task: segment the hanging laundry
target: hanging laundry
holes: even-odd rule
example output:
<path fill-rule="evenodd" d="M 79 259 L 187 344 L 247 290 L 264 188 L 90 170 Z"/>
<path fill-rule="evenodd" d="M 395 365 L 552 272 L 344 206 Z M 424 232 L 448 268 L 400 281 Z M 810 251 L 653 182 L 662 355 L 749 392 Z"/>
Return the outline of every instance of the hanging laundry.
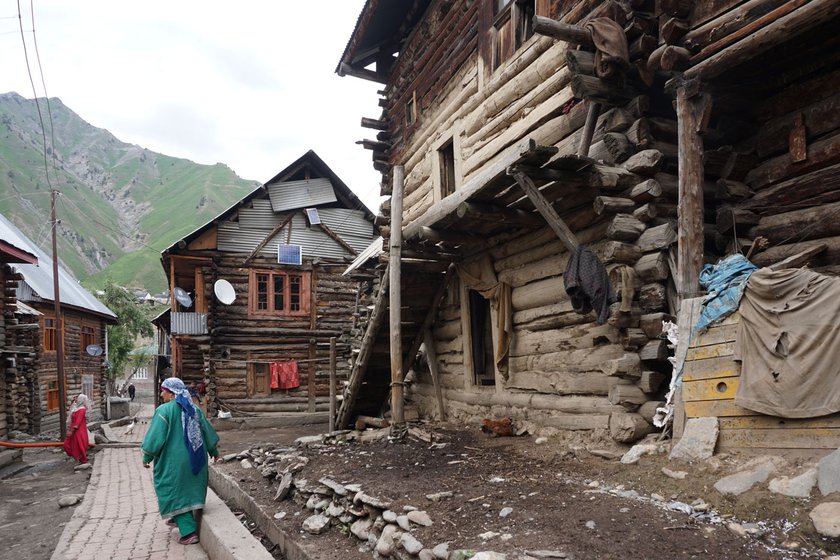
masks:
<path fill-rule="evenodd" d="M 699 278 L 699 283 L 708 291 L 703 300 L 700 316 L 694 328 L 695 333 L 702 332 L 714 323 L 722 320 L 738 309 L 739 304 L 750 276 L 758 268 L 741 254 L 734 254 L 720 260 L 714 265 L 708 264 L 704 266 Z"/>
<path fill-rule="evenodd" d="M 270 362 L 271 389 L 292 389 L 300 386 L 297 362 L 292 361 L 288 362 Z"/>
<path fill-rule="evenodd" d="M 740 380 L 735 399 L 736 405 L 765 414 L 789 418 L 807 418 L 827 415 L 840 411 L 840 385 L 837 381 L 837 357 L 840 353 L 840 278 L 826 276 L 804 268 L 777 270 L 762 268 L 751 275 L 739 309 L 741 317 L 738 329 L 735 358 L 742 362 Z"/>
<path fill-rule="evenodd" d="M 581 314 L 586 314 L 594 310 L 598 315 L 596 322 L 603 325 L 609 317 L 609 306 L 616 301 L 608 275 L 605 268 L 596 255 L 589 249 L 581 245 L 569 258 L 563 277 L 565 289 L 575 311 Z"/>

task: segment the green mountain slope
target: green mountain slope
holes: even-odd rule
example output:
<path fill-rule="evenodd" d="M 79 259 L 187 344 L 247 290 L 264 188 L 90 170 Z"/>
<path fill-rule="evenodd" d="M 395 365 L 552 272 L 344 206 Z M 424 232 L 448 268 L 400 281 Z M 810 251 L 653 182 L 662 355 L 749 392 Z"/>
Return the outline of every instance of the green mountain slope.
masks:
<path fill-rule="evenodd" d="M 242 179 L 224 164 L 204 165 L 156 153 L 138 146 L 122 142 L 107 131 L 91 126 L 56 98 L 50 98 L 53 128 L 51 133 L 45 100 L 39 100 L 46 128 L 47 151 L 45 167 L 44 143 L 35 102 L 14 93 L 0 94 L 0 211 L 42 248 L 48 249 L 50 241 L 50 184 L 61 192 L 56 207 L 59 221 L 59 252 L 61 263 L 86 285 L 97 285 L 107 275 L 120 285 L 141 287 L 157 292 L 166 286 L 159 260 L 160 251 L 213 218 L 256 187 L 258 183 Z"/>

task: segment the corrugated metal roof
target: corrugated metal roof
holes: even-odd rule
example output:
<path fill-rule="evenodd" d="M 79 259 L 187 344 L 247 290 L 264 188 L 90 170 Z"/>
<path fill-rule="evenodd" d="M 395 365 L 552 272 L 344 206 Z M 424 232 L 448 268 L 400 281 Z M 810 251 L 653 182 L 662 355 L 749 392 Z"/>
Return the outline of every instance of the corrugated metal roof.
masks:
<path fill-rule="evenodd" d="M 272 209 L 270 200 L 266 199 L 254 199 L 252 203 L 253 208 L 241 208 L 239 211 L 239 221 L 240 227 L 248 229 L 254 229 L 271 230 L 280 224 L 284 215 L 276 213 Z"/>
<path fill-rule="evenodd" d="M 4 216 L 0 215 L 0 238 L 5 240 L 37 256 L 39 265 L 23 264 L 16 264 L 12 267 L 22 274 L 25 282 L 31 289 L 34 294 L 44 300 L 53 301 L 54 293 L 52 269 L 53 263 L 51 258 L 31 241 L 15 226 Z M 59 265 L 59 295 L 61 303 L 83 309 L 112 318 L 116 318 L 115 314 L 79 284 L 80 283 Z M 18 294 L 18 299 L 25 300 L 21 294 L 26 292 L 22 290 Z"/>
<path fill-rule="evenodd" d="M 276 212 L 281 212 L 286 210 L 317 206 L 321 204 L 336 202 L 337 198 L 328 178 L 315 178 L 310 180 L 290 181 L 267 185 L 272 208 Z"/>
<path fill-rule="evenodd" d="M 370 259 L 376 257 L 384 253 L 384 238 L 380 235 L 366 248 L 361 252 L 358 256 L 348 267 L 343 273 L 343 276 L 361 267 Z"/>
<path fill-rule="evenodd" d="M 308 227 L 303 213 L 299 212 L 292 217 L 290 238 L 286 227 L 259 251 L 261 255 L 272 256 L 277 255 L 277 244 L 288 242 L 292 244 L 301 245 L 304 258 L 312 258 L 316 257 L 342 259 L 352 255 L 317 226 Z M 362 251 L 370 242 L 373 236 L 371 223 L 366 220 L 363 212 L 343 209 L 324 209 L 328 217 L 322 216 L 326 224 L 349 245 L 358 251 Z M 264 239 L 268 232 L 262 229 L 258 230 L 244 228 L 241 223 L 225 222 L 218 225 L 218 250 L 242 253 L 251 253 Z"/>

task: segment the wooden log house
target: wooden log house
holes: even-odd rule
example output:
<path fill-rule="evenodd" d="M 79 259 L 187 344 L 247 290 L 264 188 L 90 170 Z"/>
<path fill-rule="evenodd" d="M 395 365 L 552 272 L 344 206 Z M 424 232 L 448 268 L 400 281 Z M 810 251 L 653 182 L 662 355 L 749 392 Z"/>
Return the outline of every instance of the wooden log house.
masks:
<path fill-rule="evenodd" d="M 835 92 L 839 73 L 836 29 L 840 5 L 831 1 L 726 0 L 711 2 L 552 0 L 418 0 L 399 4 L 367 0 L 336 71 L 382 84 L 379 115 L 362 119 L 362 126 L 376 131 L 376 141 L 364 142 L 382 176 L 382 194 L 402 198 L 386 202 L 378 219 L 385 237 L 399 226 L 402 255 L 416 255 L 427 271 L 433 263 L 462 267 L 489 257 L 498 281 L 510 287 L 512 334 L 507 354 L 494 363 L 497 310 L 455 275 L 436 304 L 429 295 L 401 304 L 400 326 L 431 324 L 425 336 L 430 368 L 419 368 L 408 397 L 428 416 L 447 415 L 470 423 L 489 416 L 508 416 L 558 428 L 608 430 L 616 440 L 630 442 L 649 432 L 652 412 L 662 399 L 670 377 L 669 348 L 660 337 L 662 319 L 675 320 L 682 300 L 702 294 L 698 281 L 701 265 L 756 243 L 750 258 L 764 266 L 811 248 L 811 264 L 824 273 L 837 272 L 840 233 L 834 209 L 840 199 L 835 176 L 840 135 Z M 605 326 L 572 310 L 562 276 L 571 252 L 579 243 L 590 247 L 606 267 L 620 299 Z M 383 373 L 365 366 L 390 348 L 375 334 L 385 321 L 371 321 L 339 420 L 373 411 L 359 386 L 385 383 Z M 628 56 L 626 71 L 615 77 L 600 76 L 589 26 L 597 18 L 609 18 L 624 30 Z M 402 376 L 414 360 L 411 336 L 402 336 Z M 788 438 L 787 447 L 810 447 L 809 439 Z M 417 262 L 402 260 L 403 277 L 412 275 Z M 401 207 L 396 226 L 387 214 L 397 201 Z M 840 431 L 831 434 L 830 446 L 840 446 Z M 411 289 L 401 286 L 403 303 Z"/>
<path fill-rule="evenodd" d="M 27 395 L 20 389 L 26 384 L 20 384 L 18 362 L 22 363 L 34 353 L 33 345 L 17 346 L 18 338 L 14 332 L 17 326 L 18 321 L 15 315 L 18 310 L 16 294 L 18 281 L 23 278 L 11 268 L 13 264 L 37 264 L 38 260 L 36 255 L 19 247 L 0 236 L 0 284 L 4 289 L 3 296 L 0 300 L 0 404 L 0 440 L 8 440 L 9 430 L 18 428 L 21 415 L 18 406 L 27 402 Z"/>
<path fill-rule="evenodd" d="M 104 352 L 106 325 L 116 323 L 115 314 L 80 285 L 72 276 L 59 266 L 62 337 L 56 336 L 57 324 L 54 309 L 54 290 L 51 258 L 27 238 L 5 217 L 0 216 L 0 238 L 19 247 L 25 252 L 36 257 L 35 262 L 23 261 L 12 265 L 13 270 L 4 283 L 6 293 L 3 319 L 5 339 L 3 380 L 7 397 L 3 399 L 7 407 L 5 413 L 7 428 L 34 434 L 58 429 L 60 404 L 56 350 L 57 344 L 63 343 L 67 409 L 73 396 L 83 392 L 91 398 L 93 417 L 103 413 L 105 405 L 106 364 L 104 355 L 93 356 L 87 352 L 87 346 L 98 345 Z"/>
<path fill-rule="evenodd" d="M 155 321 L 169 336 L 173 374 L 188 382 L 206 382 L 210 413 L 219 410 L 250 413 L 267 412 L 321 412 L 329 410 L 330 338 L 337 338 L 337 378 L 348 379 L 349 344 L 361 303 L 360 293 L 370 288 L 370 274 L 341 275 L 348 265 L 373 239 L 373 215 L 313 150 L 308 152 L 212 221 L 179 240 L 161 254 L 172 295 L 171 312 Z M 296 363 L 300 385 L 296 388 L 272 388 L 272 363 Z"/>

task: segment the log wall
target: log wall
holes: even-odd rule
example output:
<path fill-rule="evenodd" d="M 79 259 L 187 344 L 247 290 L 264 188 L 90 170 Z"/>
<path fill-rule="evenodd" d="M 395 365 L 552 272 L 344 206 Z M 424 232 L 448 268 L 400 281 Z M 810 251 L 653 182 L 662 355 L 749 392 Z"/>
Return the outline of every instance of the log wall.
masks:
<path fill-rule="evenodd" d="M 312 378 L 314 391 L 313 396 L 321 410 L 329 397 L 329 371 L 330 337 L 337 338 L 337 377 L 340 384 L 349 376 L 350 340 L 357 331 L 361 294 L 370 276 L 341 276 L 347 264 L 326 262 L 304 264 L 303 268 L 311 272 L 314 279 L 311 315 L 296 317 L 249 314 L 248 308 L 249 268 L 241 266 L 243 255 L 224 254 L 215 256 L 213 265 L 204 269 L 205 291 L 208 296 L 208 336 L 180 336 L 182 377 L 188 383 L 209 378 L 210 412 L 216 412 L 219 404 L 245 411 L 296 411 L 310 398 L 309 385 Z M 249 396 L 248 391 L 248 371 L 254 362 L 269 363 L 275 361 L 297 361 L 301 387 L 287 391 L 274 390 L 267 398 Z M 226 306 L 210 295 L 215 281 L 223 278 L 232 284 L 237 296 L 233 304 Z M 257 256 L 250 266 L 262 270 L 278 269 L 278 264 Z M 309 361 L 314 354 L 315 362 Z"/>

